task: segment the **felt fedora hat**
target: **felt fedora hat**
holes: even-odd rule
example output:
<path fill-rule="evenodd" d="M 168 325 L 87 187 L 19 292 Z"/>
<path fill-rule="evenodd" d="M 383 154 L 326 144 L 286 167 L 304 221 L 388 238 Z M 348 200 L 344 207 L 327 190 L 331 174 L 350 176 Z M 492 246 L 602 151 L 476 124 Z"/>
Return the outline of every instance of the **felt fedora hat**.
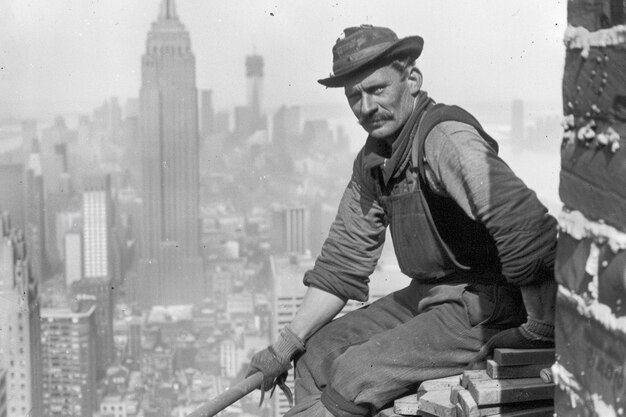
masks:
<path fill-rule="evenodd" d="M 415 59 L 421 54 L 423 46 L 423 39 L 419 36 L 411 36 L 400 39 L 390 28 L 367 25 L 362 25 L 358 27 L 350 27 L 345 29 L 342 35 L 336 42 L 333 48 L 333 73 L 328 77 L 317 81 L 327 87 L 342 87 L 346 79 L 358 72 L 365 69 L 382 60 L 405 56 Z"/>

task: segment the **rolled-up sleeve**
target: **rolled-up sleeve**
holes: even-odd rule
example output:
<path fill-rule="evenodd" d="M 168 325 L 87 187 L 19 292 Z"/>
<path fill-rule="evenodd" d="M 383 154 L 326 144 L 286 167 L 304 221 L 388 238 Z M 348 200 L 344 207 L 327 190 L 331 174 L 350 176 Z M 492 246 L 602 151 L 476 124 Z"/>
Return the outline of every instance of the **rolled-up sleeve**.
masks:
<path fill-rule="evenodd" d="M 321 252 L 315 263 L 314 268 L 306 273 L 304 277 L 305 285 L 315 287 L 335 295 L 345 300 L 352 299 L 360 301 L 366 301 L 369 293 L 369 277 L 374 270 L 381 254 L 385 238 L 386 218 L 383 209 L 380 205 L 371 186 L 366 185 L 367 180 L 361 170 L 359 158 L 354 163 L 353 174 L 340 202 L 337 215 L 331 226 L 329 234 L 322 247 Z"/>
<path fill-rule="evenodd" d="M 495 241 L 502 266 L 502 272 L 507 281 L 522 286 L 551 276 L 554 265 L 557 229 L 555 220 L 536 196 L 483 139 L 473 127 L 459 122 L 445 122 L 436 126 L 427 137 L 425 145 L 425 154 L 432 186 L 456 201 L 471 218 L 484 224 Z"/>

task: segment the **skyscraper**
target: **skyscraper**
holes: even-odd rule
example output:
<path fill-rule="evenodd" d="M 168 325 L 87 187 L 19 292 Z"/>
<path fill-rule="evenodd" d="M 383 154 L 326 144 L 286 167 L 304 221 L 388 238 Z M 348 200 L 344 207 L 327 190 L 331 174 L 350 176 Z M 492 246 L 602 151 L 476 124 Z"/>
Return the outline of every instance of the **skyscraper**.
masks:
<path fill-rule="evenodd" d="M 32 119 L 26 119 L 22 120 L 21 129 L 22 145 L 23 153 L 23 160 L 27 160 L 28 156 L 32 151 L 32 139 L 39 136 L 38 133 L 37 121 Z"/>
<path fill-rule="evenodd" d="M 271 245 L 273 253 L 282 254 L 296 254 L 301 255 L 306 254 L 309 248 L 307 236 L 308 232 L 308 216 L 305 207 L 281 207 L 274 210 L 272 214 L 272 224 Z"/>
<path fill-rule="evenodd" d="M 95 307 L 94 320 L 96 339 L 96 356 L 93 358 L 96 364 L 97 378 L 102 377 L 108 367 L 112 363 L 114 354 L 113 323 L 113 317 L 114 311 L 112 288 L 110 279 L 105 277 L 98 277 L 94 278 L 84 278 L 79 281 L 74 282 L 71 287 L 71 291 L 75 302 L 80 303 L 83 310 L 87 309 L 91 307 Z"/>
<path fill-rule="evenodd" d="M 208 135 L 215 132 L 215 113 L 213 108 L 212 99 L 212 90 L 201 90 L 201 135 L 204 141 Z"/>
<path fill-rule="evenodd" d="M 23 185 L 24 167 L 22 164 L 2 164 L 0 167 L 0 211 L 6 211 L 10 213 L 12 223 L 16 228 L 24 229 L 24 201 L 23 197 L 24 193 Z"/>
<path fill-rule="evenodd" d="M 55 120 L 54 125 L 41 130 L 41 141 L 35 145 L 34 140 L 31 150 L 31 154 L 36 153 L 40 155 L 42 170 L 45 180 L 45 194 L 59 192 L 62 186 L 61 178 L 64 173 L 68 172 L 67 145 L 75 139 L 75 134 L 68 128 L 64 118 L 59 115 Z"/>
<path fill-rule="evenodd" d="M 29 255 L 30 270 L 33 276 L 34 280 L 38 283 L 45 279 L 44 275 L 46 262 L 45 252 L 44 193 L 44 183 L 40 150 L 38 141 L 34 138 L 31 152 L 26 166 L 24 182 L 25 191 L 24 196 L 24 204 L 25 216 L 24 233 Z"/>
<path fill-rule="evenodd" d="M 81 280 L 83 276 L 83 264 L 82 241 L 82 234 L 75 232 L 69 232 L 65 235 L 64 242 L 64 264 L 65 282 L 68 287 L 74 282 Z"/>
<path fill-rule="evenodd" d="M 97 369 L 101 375 L 113 359 L 114 348 L 113 341 L 113 334 L 112 253 L 111 245 L 112 209 L 110 175 L 92 175 L 85 178 L 82 202 L 83 222 L 83 279 L 72 284 L 72 290 L 74 297 L 86 306 L 96 305 L 95 320 L 97 339 Z"/>
<path fill-rule="evenodd" d="M 278 149 L 283 149 L 289 146 L 293 146 L 296 141 L 300 139 L 300 107 L 296 106 L 282 106 L 275 114 L 273 120 L 273 131 L 272 140 Z"/>
<path fill-rule="evenodd" d="M 65 309 L 41 309 L 41 330 L 43 375 L 42 382 L 44 393 L 44 415 L 48 417 L 87 417 L 92 416 L 96 406 L 96 386 L 95 367 L 96 341 L 94 317 L 95 306 L 85 311 Z"/>
<path fill-rule="evenodd" d="M 85 278 L 111 278 L 111 244 L 112 210 L 110 175 L 93 175 L 85 178 L 82 203 L 83 221 L 83 238 L 84 272 Z"/>
<path fill-rule="evenodd" d="M 245 106 L 235 106 L 235 129 L 233 133 L 233 140 L 238 141 L 248 139 L 251 135 L 257 131 L 266 129 L 267 125 L 263 112 L 263 68 L 264 64 L 263 57 L 257 54 L 246 56 L 245 65 L 245 69 L 247 93 L 247 101 Z"/>
<path fill-rule="evenodd" d="M 29 415 L 42 415 L 41 368 L 40 320 L 37 282 L 29 274 L 28 262 L 22 232 L 17 229 L 8 230 L 8 216 L 4 216 L 0 225 L 0 369 L 6 369 L 6 416 L 13 417 Z"/>
<path fill-rule="evenodd" d="M 6 377 L 7 373 L 5 369 L 0 368 L 0 417 L 7 417 L 7 392 Z"/>
<path fill-rule="evenodd" d="M 247 56 L 245 64 L 246 66 L 247 92 L 247 105 L 251 108 L 254 115 L 258 118 L 262 114 L 263 100 L 263 91 L 262 87 L 263 75 L 263 65 L 264 67 L 263 57 L 255 54 Z"/>
<path fill-rule="evenodd" d="M 202 300 L 204 293 L 195 289 L 202 277 L 202 261 L 199 255 L 199 242 L 198 197 L 199 183 L 197 90 L 195 76 L 195 58 L 191 50 L 189 34 L 178 18 L 173 0 L 162 0 L 159 16 L 148 34 L 145 54 L 142 58 L 142 84 L 140 92 L 139 132 L 142 150 L 143 210 L 143 221 L 139 268 L 140 286 L 139 303 L 144 305 L 184 303 Z"/>

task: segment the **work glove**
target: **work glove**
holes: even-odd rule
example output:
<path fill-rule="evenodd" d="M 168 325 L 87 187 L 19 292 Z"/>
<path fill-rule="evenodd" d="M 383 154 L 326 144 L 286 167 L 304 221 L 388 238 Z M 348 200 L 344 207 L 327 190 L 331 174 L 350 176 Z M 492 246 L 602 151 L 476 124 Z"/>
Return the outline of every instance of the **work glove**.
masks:
<path fill-rule="evenodd" d="M 279 386 L 289 401 L 291 407 L 293 404 L 293 397 L 291 392 L 285 383 L 288 375 L 288 371 L 291 367 L 291 361 L 295 355 L 304 352 L 305 348 L 305 344 L 292 330 L 288 325 L 279 333 L 279 337 L 276 342 L 265 349 L 257 353 L 252 357 L 250 367 L 247 373 L 246 377 L 250 376 L 258 372 L 263 373 L 263 381 L 261 387 L 261 398 L 259 406 L 263 403 L 265 392 L 271 390 L 270 398 L 273 394 L 276 386 Z"/>
<path fill-rule="evenodd" d="M 492 336 L 480 350 L 470 364 L 472 368 L 476 363 L 484 361 L 492 352 L 496 348 L 533 349 L 554 347 L 554 320 L 557 285 L 553 279 L 546 279 L 520 288 L 523 300 L 528 316 L 526 322 L 515 328 L 506 329 Z"/>
<path fill-rule="evenodd" d="M 492 353 L 495 348 L 532 349 L 550 348 L 554 347 L 554 325 L 547 323 L 528 317 L 527 322 L 517 327 L 504 330 L 492 336 L 480 350 L 472 361 L 470 367 L 479 362 L 483 361 Z"/>

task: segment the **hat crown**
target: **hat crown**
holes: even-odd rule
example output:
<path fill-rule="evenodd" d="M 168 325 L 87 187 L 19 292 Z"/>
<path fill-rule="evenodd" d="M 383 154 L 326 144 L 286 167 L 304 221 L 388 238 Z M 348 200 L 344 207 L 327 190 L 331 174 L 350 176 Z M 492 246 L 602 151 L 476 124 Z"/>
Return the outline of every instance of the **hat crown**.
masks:
<path fill-rule="evenodd" d="M 370 25 L 363 25 L 356 27 L 349 27 L 343 30 L 343 37 L 339 38 L 333 48 L 333 56 L 334 72 L 337 72 L 337 64 L 340 64 L 342 60 L 353 61 L 354 59 L 353 55 L 364 49 L 382 45 L 385 46 L 397 41 L 398 37 L 392 30 L 382 27 L 377 27 Z"/>

